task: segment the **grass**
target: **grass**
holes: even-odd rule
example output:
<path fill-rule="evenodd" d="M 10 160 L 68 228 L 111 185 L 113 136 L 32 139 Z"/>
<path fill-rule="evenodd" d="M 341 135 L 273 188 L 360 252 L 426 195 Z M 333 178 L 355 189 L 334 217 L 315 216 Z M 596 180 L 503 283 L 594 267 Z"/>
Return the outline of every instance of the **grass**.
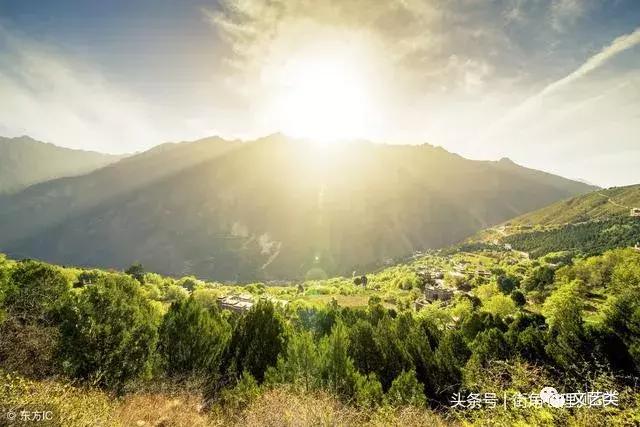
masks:
<path fill-rule="evenodd" d="M 201 395 L 192 387 L 158 383 L 153 387 L 141 387 L 138 391 L 119 398 L 99 390 L 86 387 L 78 387 L 61 380 L 31 381 L 16 375 L 0 372 L 0 398 L 3 408 L 10 407 L 18 410 L 23 407 L 49 409 L 54 411 L 56 425 L 71 426 L 137 426 L 173 427 L 262 426 L 356 426 L 379 427 L 385 426 L 432 427 L 457 426 L 500 426 L 555 425 L 578 426 L 612 425 L 617 426 L 640 424 L 640 393 L 629 389 L 621 391 L 621 408 L 585 408 L 578 410 L 529 409 L 523 410 L 484 409 L 480 410 L 434 412 L 426 408 L 381 406 L 374 409 L 353 407 L 340 401 L 323 391 L 299 393 L 286 386 L 265 389 L 243 406 L 211 406 L 210 410 L 205 410 Z M 538 378 L 528 373 L 522 386 L 529 389 L 536 385 Z"/>

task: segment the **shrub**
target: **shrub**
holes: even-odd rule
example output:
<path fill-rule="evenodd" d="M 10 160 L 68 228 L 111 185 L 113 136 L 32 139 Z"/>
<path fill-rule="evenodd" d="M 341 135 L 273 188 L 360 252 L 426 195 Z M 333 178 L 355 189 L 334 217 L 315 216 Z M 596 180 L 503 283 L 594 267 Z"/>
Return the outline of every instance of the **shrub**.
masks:
<path fill-rule="evenodd" d="M 412 370 L 407 372 L 403 371 L 393 382 L 385 397 L 385 401 L 392 406 L 412 405 L 421 407 L 426 405 L 426 400 L 422 384 L 418 382 L 415 371 Z"/>
<path fill-rule="evenodd" d="M 255 378 L 251 374 L 246 371 L 244 371 L 241 377 L 233 388 L 223 390 L 221 394 L 221 404 L 224 405 L 225 409 L 236 412 L 245 408 L 255 400 L 260 394 L 260 388 Z"/>
<path fill-rule="evenodd" d="M 217 370 L 221 361 L 221 357 L 227 346 L 231 335 L 230 325 L 220 316 L 217 310 L 209 311 L 192 297 L 173 303 L 163 319 L 159 332 L 159 342 L 158 349 L 166 370 L 171 375 L 187 375 L 202 371 Z"/>
<path fill-rule="evenodd" d="M 6 295 L 5 307 L 14 316 L 21 319 L 25 323 L 52 323 L 53 317 L 68 295 L 72 285 L 60 268 L 35 261 L 25 261 L 17 264 L 11 275 Z"/>
<path fill-rule="evenodd" d="M 260 301 L 250 310 L 240 318 L 233 332 L 228 352 L 225 358 L 225 364 L 228 369 L 228 375 L 232 375 L 245 371 L 249 372 L 259 383 L 263 381 L 266 369 L 270 366 L 275 366 L 279 355 L 285 350 L 287 342 L 286 326 L 285 321 L 277 311 L 272 303 L 268 301 Z"/>
<path fill-rule="evenodd" d="M 104 277 L 96 283 L 80 290 L 70 299 L 61 312 L 61 356 L 68 371 L 75 377 L 87 380 L 96 385 L 121 391 L 126 383 L 148 372 L 150 358 L 157 344 L 159 316 L 150 301 L 144 297 L 139 284 L 126 276 Z"/>
<path fill-rule="evenodd" d="M 349 345 L 348 330 L 342 322 L 337 322 L 333 327 L 330 335 L 323 338 L 320 344 L 321 364 L 321 376 L 325 386 L 335 395 L 347 398 L 353 396 L 355 389 L 355 370 L 353 362 L 348 356 L 347 352 Z"/>
<path fill-rule="evenodd" d="M 521 291 L 517 290 L 514 290 L 511 294 L 511 298 L 516 305 L 516 306 L 521 307 L 525 305 L 526 303 L 526 299 L 524 295 Z"/>
<path fill-rule="evenodd" d="M 356 373 L 355 378 L 356 378 L 355 389 L 355 401 L 358 406 L 364 408 L 372 408 L 381 404 L 384 396 L 382 386 L 374 373 L 367 375 Z"/>

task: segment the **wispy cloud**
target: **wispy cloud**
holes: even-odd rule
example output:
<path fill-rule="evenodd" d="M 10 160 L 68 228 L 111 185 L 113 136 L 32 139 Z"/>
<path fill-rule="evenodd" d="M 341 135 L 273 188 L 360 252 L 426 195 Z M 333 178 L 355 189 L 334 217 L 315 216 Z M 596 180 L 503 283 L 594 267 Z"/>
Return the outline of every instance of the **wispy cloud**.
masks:
<path fill-rule="evenodd" d="M 497 122 L 492 125 L 489 129 L 489 136 L 493 136 L 496 132 L 501 130 L 507 126 L 511 122 L 526 116 L 539 107 L 542 100 L 563 88 L 577 81 L 598 68 L 603 66 L 617 55 L 640 44 L 640 27 L 631 33 L 619 37 L 599 52 L 588 59 L 582 65 L 572 72 L 564 77 L 548 85 L 534 95 L 530 97 L 509 112 Z"/>
<path fill-rule="evenodd" d="M 13 135 L 27 134 L 33 137 L 62 145 L 109 152 L 130 152 L 162 141 L 162 134 L 155 126 L 144 101 L 109 83 L 99 72 L 88 65 L 73 59 L 55 47 L 36 42 L 0 26 L 0 100 L 0 127 L 4 134 Z"/>
<path fill-rule="evenodd" d="M 611 44 L 604 48 L 597 54 L 589 58 L 586 62 L 573 72 L 561 79 L 549 85 L 536 95 L 536 98 L 545 96 L 559 89 L 560 88 L 573 82 L 607 63 L 607 62 L 620 53 L 640 44 L 640 26 L 635 31 L 629 34 L 621 36 L 614 40 Z"/>

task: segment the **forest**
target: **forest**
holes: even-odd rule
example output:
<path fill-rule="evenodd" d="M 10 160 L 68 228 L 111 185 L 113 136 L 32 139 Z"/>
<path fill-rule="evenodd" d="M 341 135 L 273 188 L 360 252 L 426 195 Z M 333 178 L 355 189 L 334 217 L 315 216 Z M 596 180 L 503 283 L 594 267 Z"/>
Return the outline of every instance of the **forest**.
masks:
<path fill-rule="evenodd" d="M 268 403 L 271 413 L 288 417 L 286 400 L 296 401 L 317 422 L 375 425 L 472 422 L 483 426 L 518 422 L 543 425 L 628 424 L 640 422 L 640 395 L 636 386 L 640 367 L 640 251 L 626 248 L 590 258 L 515 260 L 506 253 L 483 250 L 476 253 L 430 254 L 412 264 L 392 267 L 371 276 L 366 284 L 346 278 L 270 287 L 256 283 L 234 289 L 254 295 L 258 301 L 249 311 L 235 313 L 217 308 L 218 297 L 233 290 L 229 285 L 202 282 L 194 278 L 171 279 L 147 272 L 138 264 L 124 272 L 66 268 L 30 260 L 16 261 L 0 259 L 2 309 L 0 331 L 0 369 L 6 380 L 0 388 L 0 402 L 18 407 L 46 402 L 66 425 L 83 425 L 86 416 L 102 417 L 101 425 L 128 425 L 132 415 L 124 410 L 131 400 L 169 395 L 198 401 L 198 408 L 153 424 L 151 412 L 140 414 L 145 405 L 135 405 L 137 421 L 148 419 L 149 425 L 190 425 L 183 417 L 194 416 L 200 425 L 244 424 Z M 618 405 L 604 408 L 490 408 L 451 408 L 455 395 L 522 393 L 537 393 L 548 384 L 566 392 L 615 392 Z M 467 277 L 468 283 L 446 279 L 446 286 L 471 288 L 471 292 L 458 292 L 449 304 L 436 301 L 416 311 L 412 303 L 433 279 L 415 272 L 461 264 L 491 270 L 491 278 Z M 321 414 L 313 413 L 310 398 L 330 401 Z M 347 306 L 338 302 L 349 294 L 362 297 L 364 304 Z M 283 305 L 259 298 L 263 295 L 275 295 L 289 303 Z M 332 295 L 326 304 L 310 298 L 321 293 Z"/>
<path fill-rule="evenodd" d="M 511 235 L 504 238 L 504 242 L 510 244 L 516 249 L 527 252 L 533 257 L 538 257 L 552 252 L 565 251 L 573 251 L 577 254 L 590 255 L 602 254 L 605 250 L 624 247 L 634 247 L 638 243 L 638 236 L 640 236 L 640 218 L 634 217 L 619 217 L 614 219 L 598 221 L 591 221 L 575 225 L 566 225 L 549 229 L 538 230 Z"/>

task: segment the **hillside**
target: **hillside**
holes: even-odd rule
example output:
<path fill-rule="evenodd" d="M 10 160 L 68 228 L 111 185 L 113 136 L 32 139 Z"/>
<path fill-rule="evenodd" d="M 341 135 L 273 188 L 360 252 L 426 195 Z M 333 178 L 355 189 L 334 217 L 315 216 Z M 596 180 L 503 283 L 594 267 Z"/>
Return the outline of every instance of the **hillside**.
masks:
<path fill-rule="evenodd" d="M 553 252 L 567 251 L 574 255 L 598 255 L 609 249 L 634 247 L 640 244 L 640 217 L 631 214 L 632 209 L 640 206 L 640 185 L 626 186 L 596 191 L 555 203 L 541 209 L 510 220 L 498 227 L 485 229 L 467 240 L 471 242 L 500 243 L 511 245 L 514 249 L 526 252 L 532 257 L 537 258 Z"/>
<path fill-rule="evenodd" d="M 511 161 L 490 162 L 472 161 L 427 144 L 420 146 L 394 146 L 355 142 L 327 149 L 276 135 L 241 145 L 225 141 L 186 143 L 167 149 L 157 149 L 84 176 L 47 182 L 0 201 L 0 249 L 17 258 L 33 257 L 63 264 L 124 268 L 136 260 L 158 272 L 169 275 L 192 274 L 217 280 L 241 280 L 289 278 L 317 275 L 348 274 L 422 249 L 449 245 L 481 229 L 573 195 L 593 190 L 591 186 L 515 165 Z"/>
<path fill-rule="evenodd" d="M 564 200 L 530 213 L 524 215 L 509 221 L 507 225 L 516 226 L 520 225 L 531 226 L 536 225 L 549 226 L 567 224 L 573 224 L 593 220 L 609 219 L 619 216 L 629 216 L 631 208 L 640 207 L 640 185 L 631 185 L 633 186 L 617 187 L 596 191 Z"/>
<path fill-rule="evenodd" d="M 49 143 L 44 143 L 24 136 L 16 138 L 8 138 L 0 137 L 0 194 L 17 191 L 33 184 L 53 179 L 83 174 L 100 168 L 117 161 L 123 157 L 87 151 L 62 148 Z"/>

